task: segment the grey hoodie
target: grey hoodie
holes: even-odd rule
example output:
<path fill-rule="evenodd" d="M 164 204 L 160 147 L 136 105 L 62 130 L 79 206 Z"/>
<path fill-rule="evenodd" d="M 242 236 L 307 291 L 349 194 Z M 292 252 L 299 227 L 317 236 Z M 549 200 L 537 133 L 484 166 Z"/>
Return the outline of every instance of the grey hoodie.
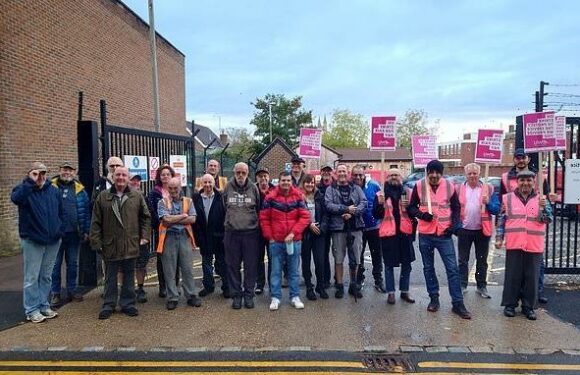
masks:
<path fill-rule="evenodd" d="M 234 178 L 231 178 L 224 190 L 223 194 L 224 206 L 226 210 L 225 221 L 225 232 L 243 232 L 257 230 L 259 229 L 258 220 L 260 205 L 260 194 L 258 188 L 247 178 L 245 185 L 240 186 L 236 183 Z"/>

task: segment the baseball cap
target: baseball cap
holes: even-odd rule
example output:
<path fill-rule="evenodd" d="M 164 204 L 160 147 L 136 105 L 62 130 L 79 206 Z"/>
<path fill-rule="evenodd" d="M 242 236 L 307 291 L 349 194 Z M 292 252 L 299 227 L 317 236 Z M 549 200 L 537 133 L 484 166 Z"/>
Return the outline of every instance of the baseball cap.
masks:
<path fill-rule="evenodd" d="M 298 156 L 294 156 L 293 158 L 292 156 L 291 163 L 305 163 L 305 160 L 302 158 Z"/>
<path fill-rule="evenodd" d="M 130 176 L 130 180 L 137 179 L 140 181 L 142 180 L 142 178 L 140 174 L 131 174 Z"/>
<path fill-rule="evenodd" d="M 73 163 L 66 161 L 64 162 L 62 162 L 59 166 L 59 168 L 69 168 L 75 170 L 76 170 L 76 168 Z"/>
<path fill-rule="evenodd" d="M 514 157 L 524 157 L 526 156 L 526 152 L 525 152 L 524 148 L 517 148 L 514 153 Z"/>
<path fill-rule="evenodd" d="M 323 165 L 320 170 L 322 171 L 325 170 L 329 169 L 329 170 L 333 171 L 333 165 L 332 163 L 328 163 L 324 165 Z"/>
<path fill-rule="evenodd" d="M 32 171 L 33 170 L 37 170 L 40 172 L 46 172 L 48 171 L 46 166 L 42 163 L 37 161 L 31 164 L 29 169 L 28 172 Z"/>
<path fill-rule="evenodd" d="M 258 168 L 255 173 L 256 176 L 262 173 L 270 174 L 269 173 L 269 172 L 268 168 L 264 167 L 260 168 Z"/>

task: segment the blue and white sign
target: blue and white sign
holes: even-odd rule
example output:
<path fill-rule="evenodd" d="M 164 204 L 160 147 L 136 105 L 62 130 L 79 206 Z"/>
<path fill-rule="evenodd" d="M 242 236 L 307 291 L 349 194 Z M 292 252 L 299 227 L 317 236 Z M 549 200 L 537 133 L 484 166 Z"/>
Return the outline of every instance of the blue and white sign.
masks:
<path fill-rule="evenodd" d="M 128 155 L 124 155 L 124 163 L 128 170 L 131 175 L 140 175 L 143 181 L 147 181 L 148 177 L 148 172 L 147 157 L 145 156 Z"/>

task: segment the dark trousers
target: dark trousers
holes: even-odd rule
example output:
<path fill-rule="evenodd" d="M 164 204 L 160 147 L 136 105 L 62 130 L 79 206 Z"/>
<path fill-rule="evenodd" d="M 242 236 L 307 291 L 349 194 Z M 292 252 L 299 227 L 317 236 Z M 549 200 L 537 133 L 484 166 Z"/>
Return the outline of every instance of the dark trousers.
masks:
<path fill-rule="evenodd" d="M 256 284 L 257 272 L 259 234 L 257 230 L 246 232 L 226 232 L 224 237 L 225 257 L 227 268 L 229 286 L 232 297 L 254 297 L 254 288 Z M 241 272 L 242 262 L 244 270 L 243 291 L 242 288 L 242 279 Z"/>
<path fill-rule="evenodd" d="M 363 242 L 358 273 L 358 282 L 361 283 L 365 278 L 365 274 L 364 255 L 367 243 L 368 243 L 371 256 L 372 266 L 372 274 L 376 285 L 382 285 L 383 281 L 383 263 L 380 239 L 379 234 L 379 229 L 372 229 L 374 230 L 363 231 Z"/>
<path fill-rule="evenodd" d="M 110 261 L 105 261 L 105 277 L 103 310 L 114 310 L 117 304 L 118 296 L 117 275 L 119 271 L 122 272 L 123 276 L 119 304 L 122 309 L 135 305 L 135 294 L 134 283 L 136 259 L 124 259 L 126 260 Z"/>
<path fill-rule="evenodd" d="M 263 289 L 266 284 L 266 280 L 270 280 L 271 269 L 271 265 L 270 254 L 267 250 L 268 246 L 268 242 L 261 235 L 259 239 L 258 252 L 257 275 L 257 288 Z M 268 265 L 266 270 L 265 257 L 266 255 L 268 258 Z M 265 277 L 267 273 L 267 278 Z"/>
<path fill-rule="evenodd" d="M 303 236 L 301 253 L 302 269 L 302 274 L 307 288 L 310 289 L 314 288 L 312 281 L 311 260 L 314 260 L 315 273 L 316 277 L 316 289 L 319 290 L 324 289 L 324 250 L 325 238 L 324 234 L 317 236 L 310 232 L 310 229 L 306 229 Z"/>
<path fill-rule="evenodd" d="M 538 283 L 541 263 L 543 254 L 526 252 L 521 250 L 506 250 L 505 275 L 501 306 L 518 307 L 518 300 L 521 298 L 522 310 L 534 309 L 537 305 L 538 293 Z"/>
<path fill-rule="evenodd" d="M 324 267 L 323 278 L 325 287 L 330 285 L 331 273 L 330 253 L 331 247 L 331 232 L 326 232 L 328 233 L 323 234 L 324 239 L 323 256 L 324 258 L 323 263 Z"/>
<path fill-rule="evenodd" d="M 458 255 L 459 267 L 461 286 L 465 288 L 468 284 L 469 262 L 472 244 L 475 244 L 476 270 L 475 277 L 478 288 L 486 287 L 487 283 L 486 281 L 488 266 L 487 260 L 489 248 L 490 237 L 483 235 L 482 230 L 475 230 L 461 229 L 458 234 Z"/>
<path fill-rule="evenodd" d="M 204 288 L 209 291 L 213 291 L 215 287 L 214 272 L 214 268 L 215 266 L 215 271 L 220 277 L 222 281 L 222 285 L 221 287 L 222 291 L 227 291 L 229 287 L 229 283 L 228 281 L 224 250 L 223 241 L 216 241 L 215 248 L 208 254 L 202 254 L 202 268 L 203 274 L 202 283 Z M 213 261 L 215 256 L 215 262 Z"/>

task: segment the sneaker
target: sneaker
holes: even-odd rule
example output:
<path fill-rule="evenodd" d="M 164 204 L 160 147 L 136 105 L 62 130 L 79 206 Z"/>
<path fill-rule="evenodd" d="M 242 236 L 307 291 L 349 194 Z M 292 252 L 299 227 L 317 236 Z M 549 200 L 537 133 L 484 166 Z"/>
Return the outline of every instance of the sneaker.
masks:
<path fill-rule="evenodd" d="M 34 323 L 39 323 L 44 322 L 47 318 L 42 314 L 38 311 L 36 311 L 32 313 L 28 315 L 27 315 L 26 319 L 31 322 Z"/>
<path fill-rule="evenodd" d="M 430 312 L 434 312 L 438 311 L 440 307 L 439 297 L 438 295 L 434 295 L 430 297 L 430 302 L 427 308 L 428 311 Z"/>
<path fill-rule="evenodd" d="M 476 292 L 483 298 L 487 299 L 491 299 L 492 298 L 488 291 L 486 287 L 480 287 L 482 288 L 477 288 Z"/>
<path fill-rule="evenodd" d="M 179 301 L 168 301 L 167 300 L 166 305 L 167 310 L 175 310 L 177 308 L 178 302 Z"/>
<path fill-rule="evenodd" d="M 523 310 L 524 314 L 528 320 L 533 320 L 534 322 L 537 318 L 537 317 L 534 310 L 533 309 L 529 309 L 524 311 Z"/>
<path fill-rule="evenodd" d="M 213 293 L 214 291 L 214 289 L 210 289 L 204 288 L 199 293 L 199 297 L 205 297 Z"/>
<path fill-rule="evenodd" d="M 360 289 L 359 285 L 355 284 L 350 284 L 349 286 L 348 293 L 358 299 L 363 297 L 363 295 Z"/>
<path fill-rule="evenodd" d="M 104 309 L 99 312 L 98 319 L 103 320 L 109 319 L 113 313 L 113 310 L 109 309 Z"/>
<path fill-rule="evenodd" d="M 233 297 L 232 308 L 237 310 L 241 309 L 242 305 L 242 300 L 241 296 L 235 296 Z"/>
<path fill-rule="evenodd" d="M 124 308 L 123 309 L 122 307 L 121 312 L 128 316 L 133 317 L 138 316 L 139 312 L 138 313 L 138 309 L 133 306 L 129 306 Z"/>
<path fill-rule="evenodd" d="M 471 316 L 470 312 L 466 309 L 463 303 L 461 303 L 454 305 L 452 308 L 452 312 L 459 316 L 463 319 L 471 319 Z"/>
<path fill-rule="evenodd" d="M 138 289 L 136 293 L 136 298 L 137 302 L 141 303 L 145 303 L 148 301 L 147 297 L 147 293 L 142 289 Z"/>
<path fill-rule="evenodd" d="M 256 286 L 255 293 L 257 295 L 261 295 L 264 291 L 264 287 L 262 286 L 258 286 L 257 288 Z"/>
<path fill-rule="evenodd" d="M 40 312 L 46 319 L 50 319 L 55 318 L 58 316 L 58 313 L 53 310 L 49 308 L 42 310 Z"/>
<path fill-rule="evenodd" d="M 376 291 L 380 292 L 378 293 L 386 294 L 387 292 L 382 282 L 376 282 L 374 287 Z"/>
<path fill-rule="evenodd" d="M 306 295 L 307 299 L 312 301 L 317 300 L 317 297 L 315 292 L 313 288 L 308 288 L 307 291 Z"/>
<path fill-rule="evenodd" d="M 506 317 L 515 317 L 516 314 L 515 309 L 516 308 L 507 306 L 504 308 L 504 312 L 503 312 Z"/>
<path fill-rule="evenodd" d="M 202 304 L 201 299 L 194 295 L 187 300 L 187 305 L 194 307 L 200 307 Z"/>
<path fill-rule="evenodd" d="M 60 294 L 53 294 L 50 301 L 50 306 L 54 308 L 57 308 L 62 306 L 63 304 Z"/>
<path fill-rule="evenodd" d="M 275 311 L 279 309 L 280 301 L 278 298 L 272 298 L 271 302 L 269 307 L 270 311 Z"/>
<path fill-rule="evenodd" d="M 344 288 L 343 284 L 336 284 L 336 287 L 335 298 L 340 299 L 342 299 L 344 296 Z"/>
<path fill-rule="evenodd" d="M 248 309 L 253 309 L 255 305 L 254 306 L 254 302 L 253 297 L 247 296 L 245 296 L 244 299 L 244 307 Z"/>
<path fill-rule="evenodd" d="M 292 298 L 290 304 L 297 309 L 304 309 L 304 305 L 303 303 L 298 296 Z"/>
<path fill-rule="evenodd" d="M 317 291 L 321 299 L 328 299 L 329 297 L 329 296 L 326 290 L 324 289 L 318 289 Z"/>

